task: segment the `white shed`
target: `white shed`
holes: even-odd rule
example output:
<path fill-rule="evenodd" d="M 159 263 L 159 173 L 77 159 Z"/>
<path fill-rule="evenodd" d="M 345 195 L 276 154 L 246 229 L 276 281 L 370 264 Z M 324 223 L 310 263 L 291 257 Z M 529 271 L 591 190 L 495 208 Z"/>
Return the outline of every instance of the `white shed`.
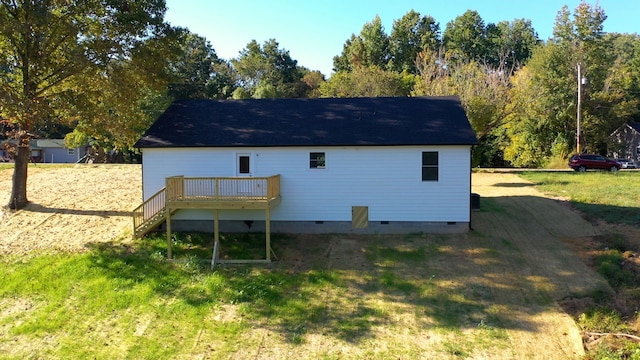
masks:
<path fill-rule="evenodd" d="M 467 230 L 470 222 L 471 150 L 477 141 L 458 97 L 392 97 L 388 98 L 233 100 L 190 100 L 174 102 L 135 145 L 142 150 L 144 204 L 135 213 L 136 233 L 141 234 L 162 223 L 167 218 L 153 213 L 170 214 L 169 226 L 181 230 L 213 230 L 215 221 L 222 231 L 270 230 L 276 232 L 303 233 L 390 233 L 423 232 L 461 232 Z"/>

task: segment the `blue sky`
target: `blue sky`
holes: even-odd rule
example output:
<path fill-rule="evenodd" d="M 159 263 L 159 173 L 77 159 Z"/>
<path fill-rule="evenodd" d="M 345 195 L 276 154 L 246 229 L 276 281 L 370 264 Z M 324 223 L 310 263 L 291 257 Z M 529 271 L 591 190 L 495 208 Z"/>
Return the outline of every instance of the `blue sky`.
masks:
<path fill-rule="evenodd" d="M 539 37 L 545 40 L 551 36 L 556 15 L 563 5 L 567 5 L 573 11 L 581 0 L 557 0 L 517 1 L 491 0 L 464 1 L 452 0 L 310 0 L 166 0 L 168 8 L 165 19 L 175 26 L 187 27 L 191 31 L 208 39 L 220 58 L 229 59 L 237 57 L 240 52 L 253 38 L 261 44 L 271 38 L 277 39 L 280 49 L 288 50 L 292 58 L 300 65 L 330 76 L 333 56 L 340 54 L 345 41 L 353 34 L 358 34 L 364 25 L 379 14 L 387 35 L 391 32 L 393 21 L 398 19 L 412 9 L 423 15 L 431 15 L 439 22 L 442 31 L 446 24 L 469 9 L 477 11 L 486 23 L 496 23 L 500 21 L 524 18 L 530 20 Z M 604 8 L 608 18 L 603 25 L 606 32 L 640 33 L 639 6 L 636 0 L 600 0 L 599 5 Z"/>

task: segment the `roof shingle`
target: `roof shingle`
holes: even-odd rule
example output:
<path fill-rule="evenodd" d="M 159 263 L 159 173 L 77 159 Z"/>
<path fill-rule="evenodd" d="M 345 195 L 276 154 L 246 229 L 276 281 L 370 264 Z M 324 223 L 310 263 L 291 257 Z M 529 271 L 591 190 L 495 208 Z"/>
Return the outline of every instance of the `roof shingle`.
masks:
<path fill-rule="evenodd" d="M 184 100 L 174 102 L 156 121 L 138 141 L 134 146 L 142 148 L 183 147 L 264 147 L 287 146 L 363 146 L 372 145 L 381 146 L 404 145 L 477 145 L 477 140 L 458 97 L 383 97 L 376 98 L 263 99 L 237 100 Z"/>

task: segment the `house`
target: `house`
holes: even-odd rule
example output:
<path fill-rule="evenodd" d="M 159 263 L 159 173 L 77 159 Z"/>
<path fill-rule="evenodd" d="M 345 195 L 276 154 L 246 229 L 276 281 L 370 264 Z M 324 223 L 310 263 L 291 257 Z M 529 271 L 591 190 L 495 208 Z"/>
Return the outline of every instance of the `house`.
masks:
<path fill-rule="evenodd" d="M 617 129 L 610 135 L 608 147 L 610 157 L 615 158 L 629 158 L 637 161 L 640 160 L 640 122 L 630 122 L 623 125 Z"/>
<path fill-rule="evenodd" d="M 31 152 L 30 161 L 36 163 L 74 163 L 79 161 L 86 153 L 86 147 L 67 148 L 64 139 L 34 139 L 30 141 L 30 148 Z M 4 150 L 0 149 L 0 157 L 1 161 L 12 161 L 10 155 Z"/>
<path fill-rule="evenodd" d="M 41 150 L 40 162 L 49 163 L 77 163 L 86 153 L 86 147 L 81 146 L 81 147 L 70 148 L 66 147 L 64 139 L 35 139 L 37 149 Z"/>
<path fill-rule="evenodd" d="M 252 230 L 297 233 L 396 233 L 419 232 L 465 232 L 470 226 L 471 152 L 477 140 L 458 97 L 391 97 L 385 98 L 254 99 L 248 100 L 194 100 L 176 101 L 157 120 L 135 145 L 142 153 L 144 204 L 136 210 L 134 217 L 135 233 L 140 235 L 166 220 L 167 230 L 207 230 L 240 231 Z"/>

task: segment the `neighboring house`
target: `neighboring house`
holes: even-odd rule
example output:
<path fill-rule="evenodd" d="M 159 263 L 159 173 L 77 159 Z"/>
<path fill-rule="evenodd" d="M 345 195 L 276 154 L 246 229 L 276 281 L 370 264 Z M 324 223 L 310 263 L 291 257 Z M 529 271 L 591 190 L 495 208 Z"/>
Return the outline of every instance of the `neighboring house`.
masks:
<path fill-rule="evenodd" d="M 74 163 L 79 161 L 86 153 L 86 146 L 71 148 L 66 148 L 64 139 L 36 139 L 38 149 L 39 147 L 43 152 L 42 158 L 44 163 Z"/>
<path fill-rule="evenodd" d="M 640 122 L 631 122 L 626 124 L 625 124 L 616 130 L 610 135 L 608 147 L 609 153 L 608 155 L 613 158 L 625 158 L 632 159 L 637 161 L 640 160 Z"/>
<path fill-rule="evenodd" d="M 135 233 L 140 236 L 170 217 L 167 230 L 213 230 L 232 231 L 260 230 L 296 233 L 396 233 L 419 232 L 465 232 L 470 226 L 471 151 L 477 140 L 458 97 L 395 97 L 391 98 L 349 98 L 230 100 L 194 100 L 176 101 L 157 120 L 135 145 L 142 150 L 143 195 L 145 202 L 134 214 Z"/>
<path fill-rule="evenodd" d="M 86 147 L 66 148 L 64 139 L 35 139 L 30 141 L 30 148 L 31 152 L 30 161 L 36 163 L 74 163 L 79 161 L 86 153 Z M 4 161 L 12 161 L 8 153 L 3 150 L 0 150 L 0 155 Z"/>

